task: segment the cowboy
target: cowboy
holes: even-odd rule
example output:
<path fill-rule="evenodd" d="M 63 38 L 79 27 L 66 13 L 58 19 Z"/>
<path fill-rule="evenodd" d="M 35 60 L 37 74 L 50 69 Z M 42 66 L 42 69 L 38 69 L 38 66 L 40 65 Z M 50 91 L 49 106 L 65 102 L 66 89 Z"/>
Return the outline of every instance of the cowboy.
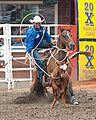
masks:
<path fill-rule="evenodd" d="M 27 55 L 33 52 L 33 56 L 37 64 L 43 69 L 44 69 L 45 65 L 44 67 L 44 63 L 41 57 L 39 51 L 38 53 L 38 48 L 46 48 L 53 47 L 51 46 L 56 44 L 56 40 L 53 40 L 53 39 L 48 33 L 46 28 L 42 26 L 41 27 L 41 23 L 45 22 L 44 21 L 44 18 L 43 21 L 39 15 L 37 15 L 32 19 L 34 20 L 30 19 L 30 21 L 33 25 L 33 27 L 32 27 L 27 30 L 26 37 L 26 49 L 25 64 L 28 60 L 28 58 L 29 56 Z M 38 70 L 38 74 L 39 82 L 42 83 L 43 71 L 39 68 L 37 66 L 37 70 L 35 69 L 34 68 L 34 73 L 33 73 L 34 75 L 33 82 L 36 81 L 37 72 Z M 34 88 L 33 89 L 32 87 L 36 85 L 32 85 L 31 90 L 31 92 L 32 92 Z M 46 38 L 46 42 L 45 40 Z M 33 84 L 35 84 L 34 82 Z"/>
<path fill-rule="evenodd" d="M 33 27 L 32 27 L 27 30 L 26 37 L 26 53 L 25 58 L 25 62 L 26 64 L 29 58 L 29 54 L 31 54 L 32 58 L 33 56 L 35 60 L 38 65 L 41 67 L 39 68 L 38 66 L 36 71 L 36 66 L 33 73 L 33 80 L 31 89 L 30 89 L 32 93 L 34 90 L 34 88 L 36 84 L 36 80 L 39 79 L 39 81 L 42 85 L 42 81 L 43 75 L 44 74 L 42 70 L 40 68 L 41 68 L 44 69 L 45 67 L 44 63 L 38 51 L 38 48 L 48 48 L 53 46 L 51 45 L 56 45 L 56 43 L 57 41 L 53 39 L 52 38 L 48 33 L 45 27 L 44 27 L 40 24 L 44 22 L 44 18 L 43 21 L 40 16 L 36 15 L 33 19 L 33 20 L 31 19 L 30 21 L 33 25 Z M 72 88 L 71 84 L 68 90 L 68 95 L 71 103 L 73 104 L 76 103 L 74 104 L 78 104 L 78 102 L 77 102 L 74 94 Z M 38 69 L 38 73 L 37 75 L 37 71 Z M 46 40 L 46 41 L 44 40 L 45 38 Z M 38 79 L 37 77 L 38 75 Z M 72 103 L 73 101 L 74 103 Z"/>

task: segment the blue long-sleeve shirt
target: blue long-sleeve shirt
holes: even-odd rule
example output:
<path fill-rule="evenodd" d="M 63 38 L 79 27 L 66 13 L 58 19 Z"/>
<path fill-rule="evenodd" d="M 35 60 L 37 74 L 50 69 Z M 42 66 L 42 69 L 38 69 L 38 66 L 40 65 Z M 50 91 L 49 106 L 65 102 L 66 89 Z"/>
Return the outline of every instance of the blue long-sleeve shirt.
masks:
<path fill-rule="evenodd" d="M 44 38 L 49 42 L 51 42 L 52 37 L 48 34 L 47 30 L 43 27 L 42 26 L 40 30 L 37 30 L 33 27 L 35 26 L 32 27 L 27 30 L 26 37 L 26 52 L 30 53 L 32 49 L 36 47 L 40 41 L 43 35 L 43 31 L 45 31 L 44 34 Z M 39 47 L 39 46 L 38 45 L 38 47 Z"/>

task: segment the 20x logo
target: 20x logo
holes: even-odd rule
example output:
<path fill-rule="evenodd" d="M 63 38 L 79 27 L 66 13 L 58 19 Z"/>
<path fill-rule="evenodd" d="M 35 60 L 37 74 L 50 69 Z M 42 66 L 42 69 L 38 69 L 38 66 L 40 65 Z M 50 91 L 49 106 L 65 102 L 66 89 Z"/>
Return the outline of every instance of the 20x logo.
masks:
<path fill-rule="evenodd" d="M 91 3 L 89 3 L 85 2 L 84 6 L 85 4 L 85 14 L 87 17 L 86 23 L 85 21 L 86 26 L 94 26 L 94 22 L 93 24 L 92 17 L 95 15 L 93 13 L 94 9 L 94 5 Z"/>
<path fill-rule="evenodd" d="M 92 65 L 92 61 L 94 58 L 93 53 L 94 55 L 94 47 L 92 46 L 85 45 L 87 46 L 85 46 L 86 52 L 91 52 L 92 55 L 90 56 L 86 56 L 86 57 L 88 61 L 85 66 L 87 67 L 85 68 L 94 68 L 93 63 Z"/>

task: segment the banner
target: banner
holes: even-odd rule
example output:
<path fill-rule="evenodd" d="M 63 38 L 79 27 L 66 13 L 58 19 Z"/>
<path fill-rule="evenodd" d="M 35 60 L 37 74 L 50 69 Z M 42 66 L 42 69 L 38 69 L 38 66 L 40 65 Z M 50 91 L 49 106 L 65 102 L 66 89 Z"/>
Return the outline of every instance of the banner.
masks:
<path fill-rule="evenodd" d="M 88 0 L 77 0 L 78 2 L 78 22 L 79 26 L 78 24 L 79 28 L 79 38 L 82 39 L 83 38 L 90 39 L 94 38 L 92 39 L 96 38 L 96 0 L 90 0 L 92 1 Z"/>
<path fill-rule="evenodd" d="M 80 81 L 85 80 L 91 80 L 95 78 L 96 78 L 96 42 L 92 41 L 79 41 L 79 51 L 84 51 L 91 52 L 91 56 L 89 56 L 79 55 L 79 80 L 82 80 Z"/>

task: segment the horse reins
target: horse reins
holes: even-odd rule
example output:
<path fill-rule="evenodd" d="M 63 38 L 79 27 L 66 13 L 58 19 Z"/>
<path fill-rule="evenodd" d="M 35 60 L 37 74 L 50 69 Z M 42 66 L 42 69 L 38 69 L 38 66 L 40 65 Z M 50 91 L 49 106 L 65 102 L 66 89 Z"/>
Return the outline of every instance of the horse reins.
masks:
<path fill-rule="evenodd" d="M 57 52 L 54 56 L 51 51 L 50 49 L 50 51 L 51 57 L 57 62 L 61 62 L 65 61 L 68 57 L 69 52 L 65 49 L 61 49 L 56 46 L 55 47 L 57 50 Z M 65 57 L 60 61 L 58 60 L 54 57 L 59 51 L 62 51 L 67 53 Z"/>

